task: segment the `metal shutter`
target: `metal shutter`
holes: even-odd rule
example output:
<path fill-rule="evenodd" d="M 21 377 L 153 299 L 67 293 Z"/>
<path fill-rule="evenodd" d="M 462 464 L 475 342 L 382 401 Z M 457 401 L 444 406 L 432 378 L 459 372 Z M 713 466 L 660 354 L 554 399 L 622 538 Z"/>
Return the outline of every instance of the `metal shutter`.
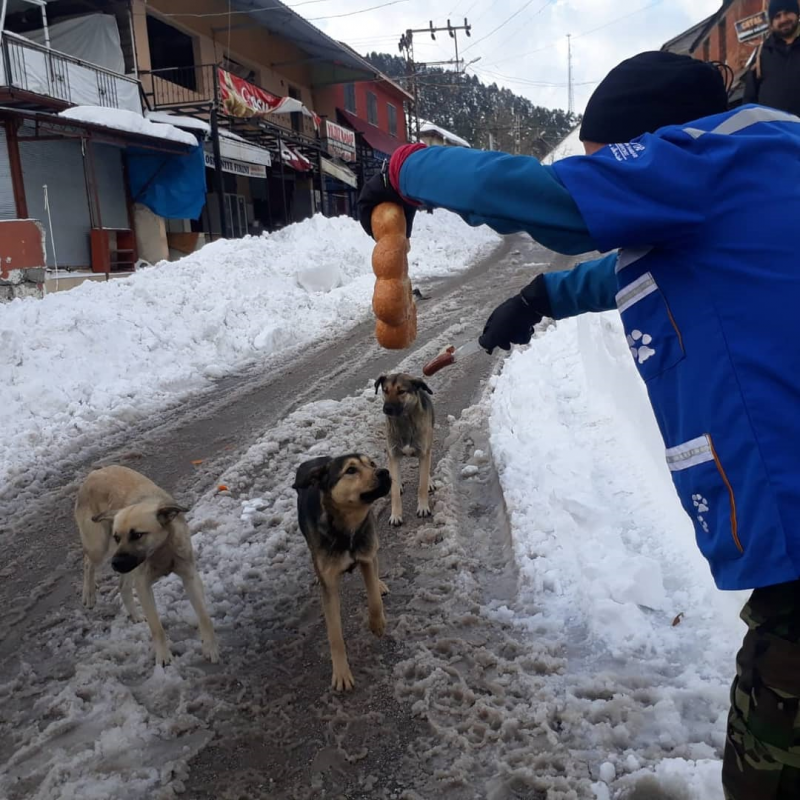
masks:
<path fill-rule="evenodd" d="M 5 126 L 0 125 L 0 219 L 5 220 L 17 218 L 16 204 L 14 196 L 9 156 L 8 151 Z"/>
<path fill-rule="evenodd" d="M 52 267 L 55 263 L 52 246 L 54 240 L 59 267 L 80 267 L 87 268 L 91 265 L 90 238 L 91 221 L 84 172 L 82 148 L 80 140 L 20 141 L 19 145 L 29 218 L 40 220 L 46 231 L 47 264 Z M 52 240 L 47 216 L 44 206 L 44 192 L 42 187 L 47 184 L 53 231 Z M 31 131 L 24 128 L 20 132 L 22 136 L 29 135 Z"/>
<path fill-rule="evenodd" d="M 93 144 L 96 181 L 100 207 L 100 220 L 104 228 L 130 228 L 130 224 L 126 199 L 126 191 L 122 160 L 122 152 L 120 148 L 105 144 Z"/>

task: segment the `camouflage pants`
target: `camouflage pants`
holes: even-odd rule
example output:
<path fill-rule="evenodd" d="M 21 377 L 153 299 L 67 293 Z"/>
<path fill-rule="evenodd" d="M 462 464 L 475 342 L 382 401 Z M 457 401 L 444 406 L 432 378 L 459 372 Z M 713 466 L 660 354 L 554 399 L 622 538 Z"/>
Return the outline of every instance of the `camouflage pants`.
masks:
<path fill-rule="evenodd" d="M 740 615 L 749 628 L 737 657 L 737 675 L 731 689 L 731 704 L 723 766 L 723 783 L 726 800 L 800 800 L 800 581 L 755 590 Z"/>

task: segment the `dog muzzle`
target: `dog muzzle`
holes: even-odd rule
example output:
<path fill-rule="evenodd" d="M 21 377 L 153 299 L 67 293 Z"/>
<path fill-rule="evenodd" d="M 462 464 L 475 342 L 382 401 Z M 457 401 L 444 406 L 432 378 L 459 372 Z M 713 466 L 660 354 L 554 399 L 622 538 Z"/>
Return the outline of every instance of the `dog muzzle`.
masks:
<path fill-rule="evenodd" d="M 124 574 L 130 572 L 140 565 L 144 559 L 140 559 L 135 556 L 128 554 L 119 554 L 112 557 L 111 565 L 116 572 Z"/>

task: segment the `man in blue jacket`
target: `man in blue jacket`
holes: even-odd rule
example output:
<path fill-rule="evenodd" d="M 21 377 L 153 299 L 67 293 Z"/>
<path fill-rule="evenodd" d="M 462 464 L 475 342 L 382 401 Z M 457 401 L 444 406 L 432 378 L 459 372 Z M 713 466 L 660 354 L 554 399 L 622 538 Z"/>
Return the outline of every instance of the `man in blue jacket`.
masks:
<path fill-rule="evenodd" d="M 697 542 L 720 590 L 754 590 L 741 615 L 749 628 L 738 656 L 723 766 L 723 784 L 728 800 L 798 800 L 800 796 L 800 341 L 800 272 L 795 234 L 800 216 L 800 118 L 758 105 L 727 111 L 725 82 L 716 66 L 668 53 L 645 53 L 621 63 L 600 85 L 587 106 L 580 135 L 588 155 L 568 158 L 548 168 L 533 158 L 458 148 L 407 146 L 394 153 L 387 172 L 370 180 L 359 198 L 361 222 L 369 234 L 371 209 L 385 200 L 404 203 L 410 232 L 416 207 L 447 207 L 473 225 L 486 224 L 501 233 L 526 232 L 548 248 L 564 254 L 618 251 L 564 273 L 543 274 L 491 313 L 479 342 L 487 351 L 530 342 L 533 326 L 545 316 L 557 318 L 616 307 L 620 313 L 636 367 L 644 380 L 666 447 L 666 458 L 678 495 L 695 528 Z"/>

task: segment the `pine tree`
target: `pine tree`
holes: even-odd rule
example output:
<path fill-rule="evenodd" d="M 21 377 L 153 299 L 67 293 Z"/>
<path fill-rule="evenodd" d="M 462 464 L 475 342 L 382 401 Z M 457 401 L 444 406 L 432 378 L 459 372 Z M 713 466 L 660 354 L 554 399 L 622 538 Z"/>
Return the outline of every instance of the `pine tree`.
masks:
<path fill-rule="evenodd" d="M 573 129 L 579 118 L 562 110 L 544 108 L 494 83 L 486 86 L 477 76 L 457 73 L 439 68 L 427 68 L 424 75 L 418 75 L 420 117 L 444 128 L 467 140 L 474 147 L 488 150 L 492 133 L 495 149 L 515 153 L 519 141 L 519 152 L 542 157 Z M 373 66 L 407 88 L 406 63 L 402 58 L 387 54 L 371 53 L 365 57 Z"/>

